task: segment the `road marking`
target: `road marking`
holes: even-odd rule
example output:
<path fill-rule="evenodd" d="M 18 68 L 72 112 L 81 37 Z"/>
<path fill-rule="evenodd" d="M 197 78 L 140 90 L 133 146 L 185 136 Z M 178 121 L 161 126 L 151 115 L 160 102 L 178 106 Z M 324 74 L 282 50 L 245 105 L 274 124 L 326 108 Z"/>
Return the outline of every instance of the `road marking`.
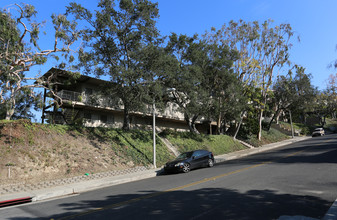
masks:
<path fill-rule="evenodd" d="M 135 198 L 110 205 L 98 208 L 93 209 L 76 214 L 60 218 L 57 219 L 62 220 L 67 220 L 72 219 L 76 217 L 80 217 L 86 215 L 105 210 L 123 206 L 126 205 L 139 201 L 146 199 L 155 197 L 166 193 L 180 190 L 200 184 L 211 181 L 214 181 L 220 178 L 239 173 L 248 170 L 262 166 L 268 164 L 270 164 L 278 160 L 294 156 L 308 149 L 307 147 L 305 150 L 303 150 L 292 153 L 280 158 L 273 161 L 268 161 L 264 162 L 254 165 L 236 170 L 216 176 L 204 179 L 184 185 L 173 188 L 160 192 L 153 193 Z"/>

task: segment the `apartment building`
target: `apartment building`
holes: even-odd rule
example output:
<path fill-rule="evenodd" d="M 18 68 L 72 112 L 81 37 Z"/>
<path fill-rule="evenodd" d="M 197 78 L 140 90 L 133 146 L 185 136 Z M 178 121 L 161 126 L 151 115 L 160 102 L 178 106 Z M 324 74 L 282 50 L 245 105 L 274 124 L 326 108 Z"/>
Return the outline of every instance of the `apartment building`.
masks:
<path fill-rule="evenodd" d="M 81 75 L 75 79 L 72 79 L 67 72 L 56 68 L 52 68 L 42 76 L 44 79 L 48 79 L 49 85 L 53 87 L 54 95 L 51 91 L 45 90 L 44 95 L 44 105 L 42 117 L 42 122 L 61 124 L 72 124 L 78 122 L 82 123 L 85 127 L 104 127 L 121 128 L 123 125 L 124 115 L 123 106 L 118 98 L 114 97 L 103 97 L 98 95 L 99 87 L 107 81 L 87 76 Z M 178 106 L 174 103 L 168 103 L 163 112 L 157 112 L 156 117 L 156 130 L 160 131 L 164 129 L 173 129 L 179 131 L 188 131 L 188 127 L 184 119 L 183 113 L 178 111 Z M 130 112 L 130 127 L 133 129 L 150 129 L 153 123 L 152 106 L 149 105 L 146 112 Z M 209 133 L 212 126 L 209 122 L 198 121 L 197 128 L 201 133 Z M 54 101 L 60 98 L 62 99 L 62 105 L 56 105 Z"/>

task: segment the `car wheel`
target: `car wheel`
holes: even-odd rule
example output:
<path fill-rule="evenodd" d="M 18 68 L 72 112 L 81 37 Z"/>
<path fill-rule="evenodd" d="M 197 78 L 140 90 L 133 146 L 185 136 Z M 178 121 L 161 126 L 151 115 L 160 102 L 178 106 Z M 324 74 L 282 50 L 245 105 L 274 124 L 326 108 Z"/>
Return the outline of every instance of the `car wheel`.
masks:
<path fill-rule="evenodd" d="M 190 164 L 186 163 L 185 163 L 182 170 L 184 173 L 188 173 L 190 170 Z"/>
<path fill-rule="evenodd" d="M 208 162 L 208 167 L 213 167 L 214 165 L 214 163 L 212 159 L 209 159 Z"/>

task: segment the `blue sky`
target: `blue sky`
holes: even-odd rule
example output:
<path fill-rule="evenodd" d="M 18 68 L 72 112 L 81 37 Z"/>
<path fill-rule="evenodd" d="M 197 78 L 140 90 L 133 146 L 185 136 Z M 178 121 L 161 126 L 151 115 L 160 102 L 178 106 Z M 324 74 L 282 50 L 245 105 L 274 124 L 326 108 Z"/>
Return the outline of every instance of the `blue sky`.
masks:
<path fill-rule="evenodd" d="M 289 23 L 297 35 L 300 36 L 301 41 L 297 42 L 294 37 L 290 60 L 306 68 L 306 73 L 312 74 L 312 84 L 321 90 L 326 87 L 326 81 L 330 74 L 335 74 L 336 70 L 332 68 L 328 68 L 328 65 L 337 59 L 337 53 L 336 49 L 337 41 L 337 0 L 225 0 L 151 0 L 158 3 L 160 16 L 157 26 L 162 35 L 168 35 L 172 32 L 183 34 L 192 35 L 196 33 L 202 34 L 214 27 L 218 29 L 225 23 L 227 23 L 231 20 L 237 21 L 242 18 L 245 21 L 258 21 L 262 22 L 268 19 L 273 19 L 275 25 L 282 23 Z M 31 4 L 35 6 L 38 13 L 37 20 L 48 20 L 44 29 L 48 34 L 52 34 L 49 28 L 51 24 L 50 14 L 55 13 L 63 13 L 71 0 L 28 0 L 24 1 L 8 0 L 0 0 L 0 8 L 16 3 L 22 2 Z M 47 35 L 41 38 L 41 45 L 43 49 L 50 49 L 53 39 Z M 52 61 L 43 66 L 34 68 L 34 74 L 38 72 L 44 73 L 56 63 Z M 93 0 L 77 0 L 77 2 L 82 4 L 87 7 L 95 8 L 97 2 Z"/>

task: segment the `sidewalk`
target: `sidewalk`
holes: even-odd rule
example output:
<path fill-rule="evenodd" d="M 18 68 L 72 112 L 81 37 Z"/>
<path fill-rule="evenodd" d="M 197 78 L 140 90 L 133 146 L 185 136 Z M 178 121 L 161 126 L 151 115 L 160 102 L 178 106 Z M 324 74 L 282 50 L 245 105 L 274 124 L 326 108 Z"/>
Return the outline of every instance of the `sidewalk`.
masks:
<path fill-rule="evenodd" d="M 0 208 L 3 201 L 12 201 L 17 199 L 30 197 L 33 202 L 44 200 L 75 194 L 115 185 L 148 178 L 154 177 L 161 173 L 162 169 L 148 169 L 145 167 L 138 167 L 121 171 L 115 171 L 87 176 L 76 177 L 45 182 L 33 185 L 33 184 L 21 186 L 17 185 L 13 186 L 5 186 L 7 187 L 0 186 Z M 243 150 L 222 155 L 215 156 L 215 162 L 217 163 L 232 160 L 283 146 L 296 142 L 305 140 L 312 137 L 296 137 L 284 141 L 265 145 L 257 148 Z M 334 218 L 328 218 L 331 219 L 337 219 L 337 214 L 336 208 L 333 208 L 336 212 L 332 214 Z M 332 207 L 337 206 L 335 203 Z"/>

